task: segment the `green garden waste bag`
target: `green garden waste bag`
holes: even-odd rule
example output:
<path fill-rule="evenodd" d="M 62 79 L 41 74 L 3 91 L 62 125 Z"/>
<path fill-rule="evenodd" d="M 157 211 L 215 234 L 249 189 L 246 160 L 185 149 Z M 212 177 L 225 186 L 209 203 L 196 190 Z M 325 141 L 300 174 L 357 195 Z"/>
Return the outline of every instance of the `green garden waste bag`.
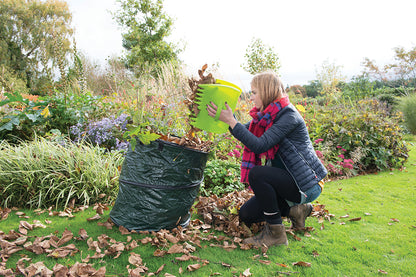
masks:
<path fill-rule="evenodd" d="M 134 151 L 129 149 L 123 163 L 119 180 L 119 192 L 113 208 L 110 213 L 111 220 L 117 225 L 121 225 L 129 230 L 144 231 L 157 231 L 161 229 L 172 229 L 178 226 L 186 227 L 190 220 L 190 209 L 197 197 L 208 157 L 208 153 L 188 148 L 172 143 L 161 140 L 155 140 L 148 145 L 137 144 Z"/>

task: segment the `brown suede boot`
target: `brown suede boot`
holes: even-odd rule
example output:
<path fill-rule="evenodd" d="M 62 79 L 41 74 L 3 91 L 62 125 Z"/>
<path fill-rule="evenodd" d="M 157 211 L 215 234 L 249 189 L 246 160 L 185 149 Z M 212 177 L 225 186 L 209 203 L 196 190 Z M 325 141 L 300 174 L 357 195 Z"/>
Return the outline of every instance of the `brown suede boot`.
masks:
<path fill-rule="evenodd" d="M 250 244 L 256 247 L 260 248 L 265 245 L 265 246 L 269 247 L 273 245 L 288 245 L 288 242 L 286 234 L 285 226 L 282 224 L 273 224 L 273 225 L 266 223 L 266 224 L 263 230 L 256 236 L 244 239 L 243 242 L 245 244 Z"/>
<path fill-rule="evenodd" d="M 291 207 L 290 211 L 288 216 L 292 223 L 291 227 L 290 228 L 294 230 L 301 230 L 305 229 L 305 222 L 306 218 L 310 215 L 313 209 L 313 207 L 311 203 L 305 203 L 307 204 L 302 204 Z"/>

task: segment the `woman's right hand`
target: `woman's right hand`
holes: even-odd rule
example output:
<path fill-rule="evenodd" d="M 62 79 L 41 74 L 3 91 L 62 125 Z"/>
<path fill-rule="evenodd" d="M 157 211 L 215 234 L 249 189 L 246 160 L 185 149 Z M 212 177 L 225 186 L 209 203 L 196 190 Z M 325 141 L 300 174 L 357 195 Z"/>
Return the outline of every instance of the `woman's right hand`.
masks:
<path fill-rule="evenodd" d="M 232 110 L 229 105 L 225 102 L 225 105 L 226 109 L 222 110 L 220 116 L 219 115 L 219 120 L 227 124 L 233 129 L 236 124 L 237 124 L 237 120 L 234 117 Z M 214 118 L 215 118 L 217 111 L 218 107 L 212 102 L 209 102 L 211 103 L 207 105 L 207 109 L 208 115 Z"/>

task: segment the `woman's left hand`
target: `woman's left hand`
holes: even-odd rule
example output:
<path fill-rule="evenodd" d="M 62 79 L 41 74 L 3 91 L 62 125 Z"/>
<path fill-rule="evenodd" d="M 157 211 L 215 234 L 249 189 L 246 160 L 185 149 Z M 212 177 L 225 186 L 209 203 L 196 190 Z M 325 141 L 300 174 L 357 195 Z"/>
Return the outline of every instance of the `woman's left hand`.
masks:
<path fill-rule="evenodd" d="M 226 109 L 222 110 L 220 116 L 219 115 L 219 120 L 222 121 L 227 124 L 232 128 L 237 124 L 237 120 L 234 117 L 232 110 L 228 104 L 226 102 L 225 105 Z M 215 118 L 217 111 L 218 107 L 211 101 L 210 104 L 207 105 L 207 109 L 208 115 L 214 118 Z"/>

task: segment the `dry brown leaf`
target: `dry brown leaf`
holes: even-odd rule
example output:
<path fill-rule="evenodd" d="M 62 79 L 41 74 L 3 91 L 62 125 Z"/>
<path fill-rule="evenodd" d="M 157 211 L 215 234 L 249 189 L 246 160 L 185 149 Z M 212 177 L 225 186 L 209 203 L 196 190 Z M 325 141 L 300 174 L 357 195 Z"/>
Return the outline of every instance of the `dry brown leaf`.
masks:
<path fill-rule="evenodd" d="M 278 264 L 278 266 L 287 268 L 288 266 L 284 264 L 280 263 L 276 263 L 277 266 Z"/>
<path fill-rule="evenodd" d="M 361 217 L 358 217 L 354 218 L 348 220 L 350 221 L 360 221 L 361 219 Z"/>
<path fill-rule="evenodd" d="M 187 268 L 188 271 L 193 272 L 201 268 L 201 264 L 191 264 L 193 265 L 188 265 Z"/>
<path fill-rule="evenodd" d="M 119 226 L 119 230 L 122 235 L 132 234 L 131 233 L 127 228 L 126 228 L 122 226 Z"/>
<path fill-rule="evenodd" d="M 50 277 L 53 275 L 53 271 L 49 270 L 44 264 L 44 263 L 40 261 L 34 264 L 30 264 L 25 270 L 26 276 L 35 276 Z"/>
<path fill-rule="evenodd" d="M 78 233 L 80 240 L 85 240 L 89 237 L 86 230 L 84 229 L 80 229 Z"/>
<path fill-rule="evenodd" d="M 55 264 L 55 265 L 52 270 L 53 270 L 53 275 L 56 277 L 66 277 L 69 275 L 67 275 L 69 270 L 68 269 L 66 266 L 59 264 Z"/>
<path fill-rule="evenodd" d="M 137 267 L 138 266 L 143 265 L 141 255 L 133 252 L 131 254 L 130 252 L 129 260 L 128 258 L 129 263 Z"/>
<path fill-rule="evenodd" d="M 78 252 L 78 250 L 74 244 L 71 244 L 69 245 L 55 249 L 50 253 L 47 255 L 48 257 L 59 258 L 63 258 L 69 255 L 73 255 L 74 253 Z"/>
<path fill-rule="evenodd" d="M 106 269 L 105 267 L 101 267 L 97 271 L 92 265 L 83 263 L 76 262 L 69 270 L 69 276 L 88 276 L 101 277 L 105 277 Z"/>
<path fill-rule="evenodd" d="M 269 260 L 259 260 L 259 262 L 266 265 L 270 265 L 271 263 L 271 261 Z"/>
<path fill-rule="evenodd" d="M 250 276 L 253 274 L 250 272 L 250 268 L 249 268 L 245 270 L 242 274 L 244 277 Z"/>
<path fill-rule="evenodd" d="M 157 275 L 163 270 L 166 265 L 167 264 L 163 264 L 163 266 L 162 264 L 154 274 Z"/>
<path fill-rule="evenodd" d="M 383 270 L 379 269 L 378 272 L 382 274 L 387 274 L 389 273 Z"/>
<path fill-rule="evenodd" d="M 10 214 L 11 210 L 10 208 L 6 208 L 2 209 L 0 206 L 0 220 L 5 220 L 7 219 L 9 214 Z"/>
<path fill-rule="evenodd" d="M 166 255 L 167 253 L 167 251 L 159 249 L 156 249 L 153 254 L 155 257 L 162 257 Z"/>
<path fill-rule="evenodd" d="M 101 219 L 101 216 L 99 214 L 95 214 L 93 217 L 87 218 L 87 221 L 92 221 Z"/>
<path fill-rule="evenodd" d="M 306 262 L 302 261 L 300 261 L 292 264 L 295 266 L 310 267 L 311 267 L 311 263 Z"/>
<path fill-rule="evenodd" d="M 168 254 L 183 253 L 184 253 L 184 248 L 183 246 L 178 244 L 175 244 L 171 246 L 167 252 Z"/>
<path fill-rule="evenodd" d="M 63 245 L 71 240 L 72 240 L 73 236 L 73 233 L 65 228 L 65 230 L 62 235 L 61 240 L 60 238 L 58 242 L 57 243 L 58 247 L 62 246 Z"/>
<path fill-rule="evenodd" d="M 113 223 L 106 221 L 107 222 L 102 223 L 104 222 L 98 222 L 97 225 L 106 227 L 107 229 L 111 230 L 114 225 Z"/>

